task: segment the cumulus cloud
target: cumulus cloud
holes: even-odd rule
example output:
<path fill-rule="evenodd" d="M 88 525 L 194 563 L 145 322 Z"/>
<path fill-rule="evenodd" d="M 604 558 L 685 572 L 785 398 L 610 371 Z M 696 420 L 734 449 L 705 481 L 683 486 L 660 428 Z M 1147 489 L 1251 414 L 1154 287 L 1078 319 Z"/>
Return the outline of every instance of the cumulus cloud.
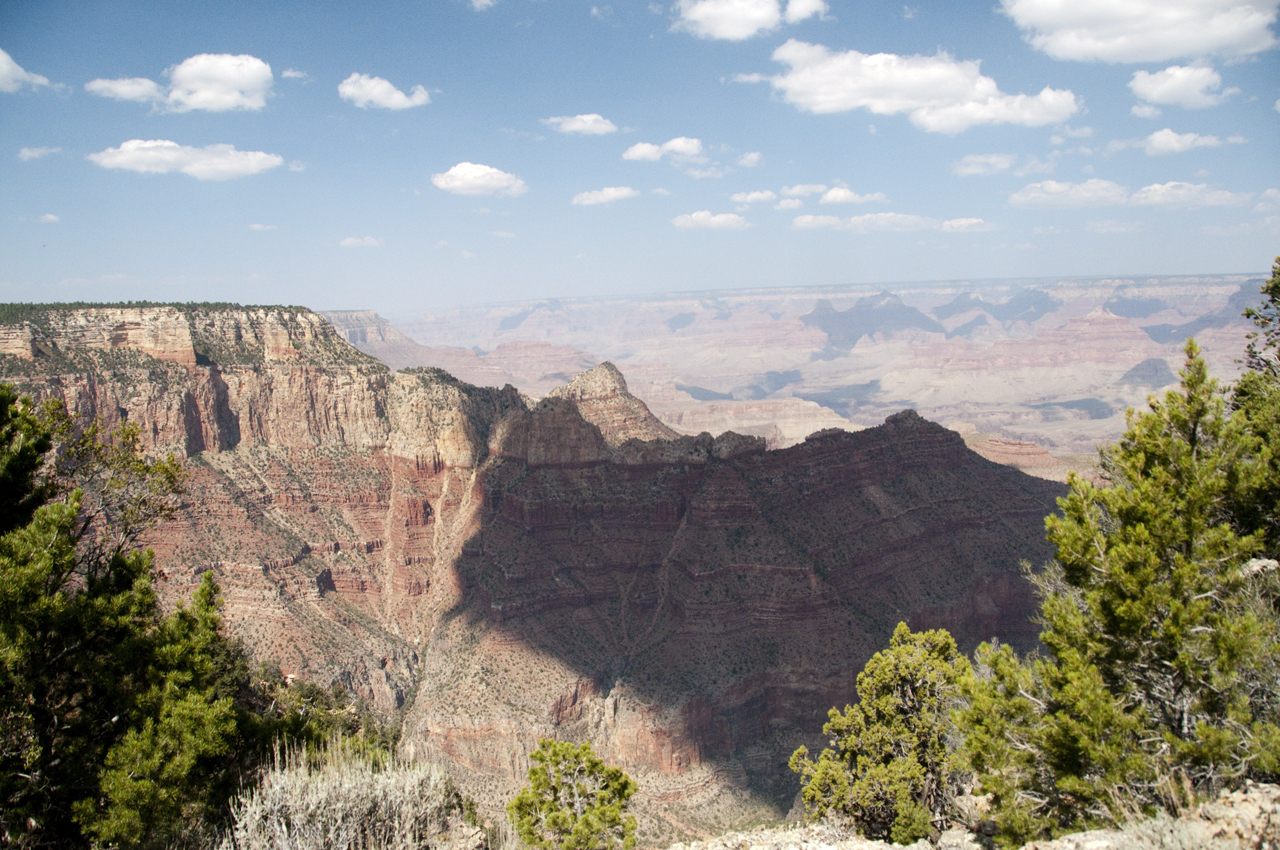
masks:
<path fill-rule="evenodd" d="M 763 32 L 774 30 L 782 23 L 794 24 L 811 17 L 824 15 L 829 8 L 823 0 L 789 0 L 784 9 L 780 0 L 679 0 L 677 7 L 679 18 L 672 26 L 673 30 L 688 32 L 700 38 L 741 41 Z"/>
<path fill-rule="evenodd" d="M 42 86 L 47 87 L 52 85 L 46 77 L 26 71 L 15 62 L 8 53 L 0 48 L 0 92 L 11 93 L 17 92 L 24 87 L 37 88 Z"/>
<path fill-rule="evenodd" d="M 1135 104 L 1130 111 L 1136 117 L 1152 119 L 1160 117 L 1163 113 L 1159 108 L 1148 104 Z"/>
<path fill-rule="evenodd" d="M 171 112 L 204 111 L 260 110 L 264 107 L 273 82 L 272 70 L 266 62 L 250 55 L 212 54 L 198 54 L 165 71 L 170 81 L 167 89 L 147 78 L 96 79 L 84 84 L 85 91 L 96 95 L 121 100 L 152 103 L 156 108 Z"/>
<path fill-rule="evenodd" d="M 1016 159 L 1016 155 L 994 153 L 996 154 L 975 154 L 967 155 L 952 165 L 952 174 L 959 176 L 991 176 L 1011 169 Z"/>
<path fill-rule="evenodd" d="M 873 202 L 884 202 L 888 200 L 884 194 L 879 192 L 865 195 L 860 195 L 845 187 L 836 186 L 826 191 L 819 200 L 820 204 L 864 203 Z"/>
<path fill-rule="evenodd" d="M 303 71 L 291 68 L 282 71 L 281 77 L 287 79 L 298 79 L 306 81 L 311 79 L 310 75 Z"/>
<path fill-rule="evenodd" d="M 785 210 L 798 209 L 803 207 L 803 202 L 798 198 L 783 198 L 774 208 L 778 210 Z"/>
<path fill-rule="evenodd" d="M 743 204 L 759 203 L 772 201 L 776 199 L 777 195 L 771 190 L 763 190 L 761 191 L 740 192 L 731 195 L 730 200 L 736 203 Z"/>
<path fill-rule="evenodd" d="M 979 218 L 960 218 L 942 221 L 918 215 L 895 213 L 875 213 L 852 217 L 847 219 L 828 215 L 801 215 L 793 219 L 792 228 L 806 230 L 821 229 L 847 231 L 859 233 L 882 232 L 914 232 L 928 230 L 937 230 L 945 232 L 971 232 L 991 229 L 991 225 Z"/>
<path fill-rule="evenodd" d="M 84 84 L 85 91 L 103 97 L 107 97 L 119 100 L 139 102 L 161 102 L 166 98 L 165 90 L 154 81 L 144 78 L 123 78 L 114 80 L 96 79 Z"/>
<path fill-rule="evenodd" d="M 679 216 L 671 220 L 672 224 L 678 228 L 695 229 L 719 229 L 723 230 L 744 229 L 752 226 L 742 216 L 730 213 L 725 213 L 714 215 L 709 211 L 705 210 Z"/>
<path fill-rule="evenodd" d="M 1093 178 L 1079 184 L 1051 180 L 1030 184 L 1009 197 L 1008 202 L 1011 206 L 1026 208 L 1071 208 L 1093 206 L 1121 205 L 1127 202 L 1128 193 L 1125 188 L 1111 181 L 1098 178 Z"/>
<path fill-rule="evenodd" d="M 611 121 L 598 114 L 593 113 L 570 116 L 558 116 L 544 119 L 540 122 L 552 127 L 559 132 L 568 134 L 599 135 L 614 133 L 618 130 L 617 126 Z"/>
<path fill-rule="evenodd" d="M 1230 88 L 1219 93 L 1222 85 L 1221 76 L 1211 66 L 1172 66 L 1154 73 L 1136 71 L 1128 85 L 1135 95 L 1148 103 L 1182 106 L 1188 109 L 1206 108 L 1220 104 L 1230 95 L 1239 93 L 1239 88 Z"/>
<path fill-rule="evenodd" d="M 88 159 L 103 168 L 158 174 L 180 172 L 201 180 L 225 180 L 255 174 L 282 165 L 283 157 L 259 151 L 238 151 L 232 144 L 215 144 L 200 148 L 185 146 L 166 140 L 134 140 L 125 141 L 119 146 L 88 155 Z"/>
<path fill-rule="evenodd" d="M 57 147 L 24 147 L 19 150 L 17 156 L 21 161 L 28 161 L 43 158 L 52 154 L 61 152 L 63 148 Z"/>
<path fill-rule="evenodd" d="M 698 161 L 702 159 L 703 148 L 700 139 L 683 137 L 674 138 L 660 145 L 649 143 L 638 143 L 630 147 L 623 153 L 622 158 L 626 160 L 641 161 L 657 161 L 664 157 L 669 155 L 673 158 L 689 161 Z"/>
<path fill-rule="evenodd" d="M 607 187 L 599 190 L 580 192 L 573 197 L 571 203 L 575 205 L 595 205 L 609 203 L 638 196 L 640 192 L 630 187 Z"/>
<path fill-rule="evenodd" d="M 378 247 L 383 245 L 383 240 L 372 236 L 366 236 L 364 237 L 348 237 L 341 240 L 338 244 L 342 247 Z"/>
<path fill-rule="evenodd" d="M 364 110 L 371 106 L 385 109 L 398 110 L 424 105 L 430 102 L 429 94 L 422 85 L 415 85 L 408 96 L 385 79 L 358 73 L 353 73 L 338 85 L 339 97 Z"/>
<path fill-rule="evenodd" d="M 39 216 L 38 221 L 41 223 L 56 223 L 60 222 L 60 218 L 56 215 L 49 213 Z"/>
<path fill-rule="evenodd" d="M 751 168 L 759 166 L 762 161 L 762 154 L 759 152 L 749 152 L 743 154 L 738 158 L 737 163 L 738 167 Z"/>
<path fill-rule="evenodd" d="M 740 75 L 735 79 L 746 82 L 768 81 L 786 100 L 804 111 L 820 114 L 843 112 L 862 108 L 881 116 L 908 113 L 913 124 L 927 131 L 953 134 L 981 124 L 1014 124 L 1033 127 L 1063 122 L 1078 111 L 1080 105 L 1072 91 L 1044 88 L 1038 95 L 1010 95 L 1000 92 L 994 80 L 981 74 L 979 61 L 957 61 L 947 54 L 903 56 L 884 53 L 871 55 L 852 50 L 835 54 L 824 46 L 791 39 L 774 51 L 773 59 L 791 67 L 788 72 L 774 76 L 754 74 Z"/>
<path fill-rule="evenodd" d="M 1111 181 L 1095 178 L 1079 184 L 1049 180 L 1029 185 L 1008 198 L 1011 206 L 1026 208 L 1073 208 L 1123 205 L 1192 208 L 1216 206 L 1239 206 L 1249 203 L 1252 193 L 1238 193 L 1213 189 L 1205 184 L 1193 184 L 1177 181 L 1161 184 L 1152 184 L 1130 194 L 1127 189 Z"/>
<path fill-rule="evenodd" d="M 824 184 L 799 184 L 788 187 L 783 187 L 781 191 L 782 195 L 790 197 L 803 197 L 814 194 L 823 193 L 827 191 L 828 187 Z"/>
<path fill-rule="evenodd" d="M 527 186 L 521 178 L 486 165 L 464 162 L 457 164 L 447 172 L 433 175 L 432 182 L 439 188 L 450 193 L 464 195 L 496 195 L 513 197 L 523 194 L 527 191 Z"/>
<path fill-rule="evenodd" d="M 1214 147 L 1221 146 L 1222 142 L 1219 138 L 1213 135 L 1203 135 L 1192 132 L 1179 134 L 1167 128 L 1151 134 L 1143 140 L 1143 148 L 1147 154 L 1153 156 L 1184 152 L 1199 147 Z"/>
<path fill-rule="evenodd" d="M 1162 184 L 1154 184 L 1143 188 L 1134 193 L 1129 200 L 1131 204 L 1141 206 L 1160 206 L 1184 208 L 1194 208 L 1218 206 L 1240 206 L 1248 203 L 1252 197 L 1252 193 L 1235 193 L 1224 190 L 1215 190 L 1204 184 L 1193 184 L 1176 181 Z"/>
<path fill-rule="evenodd" d="M 1065 3 L 1060 0 L 1000 0 L 1004 12 L 1019 26 L 1029 44 L 1055 58 L 1066 60 L 1116 62 L 1159 62 L 1180 57 L 1214 55 L 1241 57 L 1269 49 L 1276 41 L 1269 27 L 1276 20 L 1278 0 L 1126 0 L 1122 3 L 1099 0 Z"/>

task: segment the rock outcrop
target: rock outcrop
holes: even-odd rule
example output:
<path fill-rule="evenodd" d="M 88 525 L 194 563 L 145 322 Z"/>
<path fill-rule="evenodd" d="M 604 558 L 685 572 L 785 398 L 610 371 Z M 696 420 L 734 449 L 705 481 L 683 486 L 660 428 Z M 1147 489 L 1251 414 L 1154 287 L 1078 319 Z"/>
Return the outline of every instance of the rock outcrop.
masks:
<path fill-rule="evenodd" d="M 916 627 L 947 626 L 966 647 L 993 636 L 1025 649 L 1035 643 L 1031 594 L 1017 563 L 1048 558 L 1041 522 L 1063 488 L 984 460 L 966 448 L 962 437 L 906 411 L 862 432 L 824 431 L 789 449 L 765 452 L 765 439 L 731 434 L 672 437 L 606 363 L 535 403 L 515 390 L 472 387 L 435 368 L 393 372 L 349 346 L 321 317 L 300 308 L 179 307 L 33 309 L 0 338 L 40 342 L 0 356 L 0 376 L 38 394 L 60 396 L 81 417 L 138 424 L 151 450 L 185 456 L 190 477 L 183 511 L 150 535 L 167 601 L 183 598 L 211 570 L 225 591 L 227 624 L 260 659 L 277 661 L 286 672 L 345 684 L 382 712 L 404 718 L 403 751 L 439 758 L 472 795 L 496 808 L 515 792 L 541 735 L 586 740 L 638 778 L 647 842 L 774 815 L 788 808 L 796 787 L 784 760 L 799 742 L 812 743 L 829 707 L 854 700 L 854 678 L 901 619 Z"/>

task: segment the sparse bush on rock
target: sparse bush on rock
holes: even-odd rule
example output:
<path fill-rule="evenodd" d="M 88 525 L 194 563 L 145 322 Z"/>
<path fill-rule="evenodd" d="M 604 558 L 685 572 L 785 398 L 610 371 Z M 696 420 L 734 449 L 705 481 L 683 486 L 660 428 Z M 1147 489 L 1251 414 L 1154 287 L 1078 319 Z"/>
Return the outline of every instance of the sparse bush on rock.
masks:
<path fill-rule="evenodd" d="M 485 833 L 476 825 L 468 803 L 439 769 L 429 763 L 374 759 L 342 739 L 334 739 L 324 750 L 277 752 L 273 765 L 265 771 L 257 785 L 241 793 L 232 803 L 233 824 L 220 845 L 221 850 L 416 850 L 425 847 L 476 850 L 488 847 Z"/>

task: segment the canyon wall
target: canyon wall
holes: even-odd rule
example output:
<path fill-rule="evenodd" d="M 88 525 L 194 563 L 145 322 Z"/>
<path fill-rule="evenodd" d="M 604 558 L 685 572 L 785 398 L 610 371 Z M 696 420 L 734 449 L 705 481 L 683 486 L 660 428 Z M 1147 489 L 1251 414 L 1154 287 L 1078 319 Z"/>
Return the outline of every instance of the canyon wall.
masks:
<path fill-rule="evenodd" d="M 1042 521 L 1064 488 L 988 461 L 968 450 L 961 436 L 905 411 L 864 432 L 823 431 L 788 449 L 765 451 L 765 439 L 732 434 L 676 436 L 628 392 L 622 373 L 604 363 L 533 403 L 513 388 L 474 388 L 435 368 L 394 372 L 351 347 L 327 322 L 303 308 L 176 306 L 32 310 L 0 330 L 0 377 L 36 394 L 61 396 L 80 417 L 138 424 L 150 450 L 184 456 L 190 476 L 182 512 L 149 535 L 165 600 L 183 599 L 210 570 L 224 589 L 228 627 L 261 659 L 322 683 L 341 681 L 382 713 L 402 718 L 404 753 L 440 759 L 466 789 L 494 811 L 515 792 L 542 735 L 583 740 L 637 776 L 646 835 L 689 836 L 786 811 L 797 786 L 784 761 L 798 743 L 813 743 L 829 707 L 855 700 L 855 675 L 899 623 L 950 628 L 966 648 L 994 636 L 1025 649 L 1035 644 L 1031 594 L 1017 563 L 1049 558 Z"/>

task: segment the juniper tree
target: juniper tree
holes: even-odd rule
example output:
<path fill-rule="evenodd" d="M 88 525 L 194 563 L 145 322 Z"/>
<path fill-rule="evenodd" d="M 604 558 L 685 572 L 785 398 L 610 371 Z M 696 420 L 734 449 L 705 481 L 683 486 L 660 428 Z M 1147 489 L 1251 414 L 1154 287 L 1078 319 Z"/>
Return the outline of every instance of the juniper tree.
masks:
<path fill-rule="evenodd" d="M 1101 454 L 1108 487 L 1097 487 L 1075 476 L 1057 514 L 1046 519 L 1049 540 L 1058 548 L 1055 562 L 1032 576 L 1041 599 L 1041 640 L 1048 654 L 1022 663 L 1005 647 L 981 646 L 976 657 L 980 674 L 969 686 L 970 707 L 960 715 L 967 759 L 994 802 L 1006 839 L 1013 842 L 1067 828 L 1114 820 L 1168 801 L 1174 780 L 1203 791 L 1250 776 L 1270 776 L 1280 769 L 1280 731 L 1263 695 L 1276 689 L 1268 670 L 1278 648 L 1275 621 L 1257 601 L 1275 599 L 1275 575 L 1266 562 L 1250 560 L 1265 544 L 1262 530 L 1240 526 L 1238 507 L 1255 499 L 1268 480 L 1268 452 L 1241 415 L 1233 415 L 1193 341 L 1188 341 L 1180 388 L 1152 401 L 1147 412 L 1129 412 L 1124 437 Z"/>
<path fill-rule="evenodd" d="M 955 738 L 951 714 L 958 704 L 963 680 L 969 675 L 969 665 L 948 632 L 938 629 L 915 634 L 903 623 L 898 624 L 888 647 L 871 658 L 857 678 L 858 703 L 841 712 L 833 707 L 822 732 L 830 737 L 830 747 L 823 750 L 816 762 L 809 758 L 808 748 L 802 746 L 791 756 L 790 767 L 803 776 L 802 796 L 810 819 L 832 814 L 848 816 L 868 838 L 887 838 L 904 845 L 927 836 L 934 825 L 942 825 L 959 786 L 950 739 Z"/>
<path fill-rule="evenodd" d="M 589 743 L 579 745 L 543 738 L 530 757 L 534 763 L 528 774 L 529 783 L 506 808 L 520 838 L 528 845 L 539 850 L 629 850 L 635 846 L 636 819 L 625 813 L 628 801 L 638 787 L 622 769 L 608 766 L 594 753 Z"/>

